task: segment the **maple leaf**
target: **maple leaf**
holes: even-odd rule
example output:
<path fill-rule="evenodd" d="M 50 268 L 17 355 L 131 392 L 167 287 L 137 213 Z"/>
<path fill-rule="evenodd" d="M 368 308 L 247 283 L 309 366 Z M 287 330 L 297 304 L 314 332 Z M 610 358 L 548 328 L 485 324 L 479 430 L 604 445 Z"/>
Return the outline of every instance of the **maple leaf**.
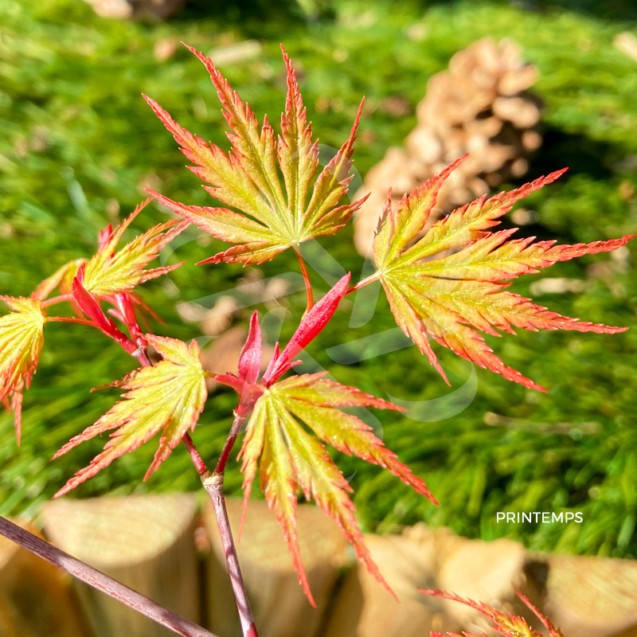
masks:
<path fill-rule="evenodd" d="M 116 325 L 112 318 L 107 316 L 97 299 L 86 290 L 83 285 L 84 277 L 84 265 L 82 265 L 73 280 L 72 285 L 73 298 L 75 303 L 82 313 L 88 317 L 94 326 L 101 330 L 103 333 L 114 340 L 125 349 L 128 353 L 133 354 L 140 345 L 144 346 L 148 344 L 145 339 L 140 342 L 134 342 L 125 335 Z M 123 293 L 115 295 L 114 300 L 123 295 Z M 121 316 L 122 321 L 126 322 L 124 316 Z M 136 320 L 134 325 L 137 326 Z M 132 308 L 132 302 L 130 304 Z"/>
<path fill-rule="evenodd" d="M 261 336 L 256 312 L 252 317 L 250 331 L 239 361 L 239 375 L 223 374 L 215 378 L 233 387 L 241 397 L 239 413 L 248 419 L 246 433 L 240 455 L 244 480 L 244 516 L 254 479 L 259 469 L 261 486 L 265 493 L 266 500 L 283 529 L 300 582 L 310 602 L 314 603 L 296 539 L 296 512 L 297 494 L 300 489 L 309 501 L 312 497 L 320 508 L 335 520 L 371 573 L 390 590 L 365 545 L 355 517 L 355 507 L 348 494 L 352 489 L 330 457 L 323 443 L 327 443 L 339 451 L 385 468 L 437 504 L 423 481 L 414 475 L 374 434 L 371 428 L 356 416 L 341 411 L 340 407 L 361 406 L 398 410 L 403 410 L 389 402 L 324 377 L 327 372 L 300 375 L 278 380 L 296 363 L 293 359 L 326 325 L 348 288 L 350 278 L 347 274 L 307 313 L 286 348 L 279 354 L 278 347 L 262 378 L 258 378 L 261 360 Z"/>
<path fill-rule="evenodd" d="M 259 124 L 249 105 L 243 102 L 208 57 L 192 48 L 188 47 L 206 66 L 223 107 L 223 113 L 232 131 L 228 135 L 232 148 L 228 154 L 212 143 L 208 142 L 182 128 L 151 98 L 143 96 L 180 146 L 183 153 L 196 166 L 188 167 L 212 187 L 203 186 L 210 194 L 231 208 L 193 206 L 176 202 L 156 192 L 148 191 L 156 199 L 218 239 L 237 245 L 200 263 L 238 262 L 252 264 L 265 262 L 290 247 L 313 238 L 333 234 L 343 227 L 365 200 L 339 205 L 350 184 L 353 148 L 362 108 L 362 101 L 348 140 L 314 180 L 319 164 L 318 142 L 314 141 L 292 65 L 282 45 L 287 74 L 288 89 L 284 115 L 281 119 L 281 136 L 277 139 L 266 116 L 259 131 Z M 283 178 L 283 186 L 279 176 L 279 168 Z"/>
<path fill-rule="evenodd" d="M 77 445 L 104 432 L 114 430 L 102 453 L 95 457 L 87 467 L 80 470 L 54 497 L 58 497 L 70 491 L 124 454 L 135 449 L 161 431 L 159 445 L 153 461 L 144 479 L 148 478 L 170 454 L 188 430 L 193 430 L 203 409 L 207 394 L 204 371 L 200 362 L 200 349 L 194 340 L 188 345 L 178 340 L 146 334 L 147 341 L 152 344 L 163 359 L 154 366 L 139 368 L 113 385 L 128 390 L 123 396 L 126 400 L 118 402 L 92 426 L 73 438 L 56 453 L 54 458 L 61 456 Z"/>
<path fill-rule="evenodd" d="M 46 300 L 52 292 L 58 287 L 62 295 L 72 294 L 72 282 L 81 266 L 88 260 L 81 258 L 69 262 L 60 267 L 55 273 L 40 283 L 30 297 L 40 300 Z"/>
<path fill-rule="evenodd" d="M 485 604 L 461 597 L 455 594 L 437 590 L 430 590 L 418 589 L 422 593 L 461 603 L 474 609 L 492 622 L 492 628 L 505 637 L 543 637 L 540 633 L 531 628 L 523 618 L 510 614 L 506 614 L 492 608 Z M 549 637 L 564 637 L 562 632 L 551 623 L 530 601 L 527 597 L 517 590 L 517 595 L 524 603 L 540 620 L 549 632 Z M 440 633 L 432 632 L 430 637 L 445 637 Z M 462 637 L 454 633 L 449 633 L 447 637 Z M 475 635 L 464 633 L 465 637 L 476 637 Z"/>
<path fill-rule="evenodd" d="M 116 248 L 124 232 L 135 218 L 152 199 L 148 199 L 137 207 L 125 221 L 113 230 L 110 225 L 100 233 L 100 241 L 97 253 L 84 264 L 82 285 L 87 292 L 96 298 L 103 298 L 123 292 L 130 292 L 135 286 L 173 270 L 184 263 L 147 270 L 143 269 L 158 256 L 160 250 L 186 228 L 190 224 L 184 220 L 174 219 L 157 225 L 134 239 L 117 253 Z"/>
<path fill-rule="evenodd" d="M 0 318 L 0 399 L 7 409 L 12 408 L 15 415 L 15 425 L 18 444 L 20 443 L 21 427 L 22 393 L 25 387 L 28 388 L 37 366 L 43 343 L 43 329 L 46 319 L 39 300 L 34 298 L 0 296 L 12 311 Z M 12 397 L 9 405 L 8 397 Z"/>
<path fill-rule="evenodd" d="M 466 359 L 527 387 L 547 391 L 504 363 L 493 352 L 479 332 L 499 337 L 499 330 L 514 334 L 514 328 L 588 331 L 613 334 L 628 329 L 584 322 L 552 312 L 519 295 L 506 291 L 509 281 L 522 274 L 533 273 L 556 262 L 584 255 L 614 250 L 626 244 L 634 235 L 607 241 L 597 241 L 589 244 L 555 245 L 555 241 L 534 241 L 536 237 L 508 240 L 517 228 L 489 232 L 515 202 L 557 179 L 565 169 L 540 178 L 517 189 L 488 198 L 484 196 L 456 210 L 438 221 L 421 237 L 442 183 L 464 158 L 460 158 L 409 195 L 405 195 L 395 209 L 388 198 L 375 235 L 373 250 L 379 277 L 398 325 L 416 344 L 447 382 L 446 377 L 429 342 L 429 337 Z"/>

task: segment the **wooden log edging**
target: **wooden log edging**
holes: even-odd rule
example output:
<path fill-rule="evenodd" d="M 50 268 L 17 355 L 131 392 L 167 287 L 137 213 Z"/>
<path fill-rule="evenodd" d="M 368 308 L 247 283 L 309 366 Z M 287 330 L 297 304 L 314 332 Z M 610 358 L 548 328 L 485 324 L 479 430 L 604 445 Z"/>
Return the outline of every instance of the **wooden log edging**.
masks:
<path fill-rule="evenodd" d="M 185 637 L 217 637 L 211 633 L 193 623 L 158 605 L 151 600 L 84 563 L 33 534 L 27 532 L 19 526 L 4 518 L 0 517 L 0 532 L 5 537 L 48 562 L 59 567 L 76 578 L 100 590 L 107 591 L 109 595 L 134 609 L 138 609 L 156 622 Z M 49 634 L 47 630 L 42 636 Z"/>
<path fill-rule="evenodd" d="M 61 499 L 46 504 L 41 511 L 46 536 L 57 546 L 130 588 L 195 624 L 200 624 L 200 588 L 198 562 L 194 541 L 194 536 L 197 507 L 195 494 L 171 494 L 121 497 L 106 497 L 81 500 Z M 143 615 L 79 582 L 73 582 L 81 604 L 96 637 L 111 637 L 115 635 L 128 635 L 136 637 L 168 637 L 172 634 L 168 629 L 160 627 Z"/>
<path fill-rule="evenodd" d="M 367 535 L 365 540 L 376 562 L 401 601 L 397 603 L 354 557 L 336 526 L 313 505 L 298 506 L 299 541 L 318 609 L 312 609 L 301 591 L 279 527 L 264 501 L 254 500 L 250 504 L 242 539 L 237 545 L 247 589 L 261 637 L 424 637 L 431 631 L 482 631 L 476 614 L 460 605 L 417 594 L 416 588 L 440 588 L 489 603 L 503 610 L 524 614 L 513 596 L 514 586 L 520 589 L 570 637 L 637 637 L 637 561 L 631 560 L 547 554 L 528 551 L 520 544 L 509 540 L 483 541 L 460 538 L 448 529 L 432 529 L 420 523 L 398 535 L 387 536 Z M 101 537 L 110 554 L 111 569 L 117 560 L 133 589 L 144 589 L 144 582 L 161 577 L 175 598 L 167 605 L 175 604 L 186 589 L 189 597 L 199 600 L 200 574 L 204 574 L 205 605 L 210 621 L 207 628 L 221 637 L 237 637 L 240 632 L 213 514 L 205 506 L 198 538 L 206 537 L 209 545 L 204 569 L 198 569 L 193 526 L 197 509 L 193 496 L 138 496 L 130 498 L 103 498 L 96 501 L 61 501 L 57 512 L 48 505 L 42 518 L 54 543 L 72 546 L 82 560 L 92 551 L 83 546 L 76 515 L 84 517 L 85 529 L 97 528 L 98 513 L 86 513 L 87 505 L 116 518 L 117 510 L 135 510 L 148 524 L 134 523 L 147 553 L 134 549 L 128 557 L 124 537 Z M 42 596 L 42 578 L 14 557 L 4 561 L 0 544 L 0 634 L 10 637 L 59 637 L 53 632 L 30 627 L 17 630 L 9 627 L 23 621 L 11 614 L 3 591 L 15 577 L 23 588 L 31 581 L 37 595 Z M 152 634 L 125 621 L 107 606 L 92 600 L 83 603 L 86 614 L 104 618 L 113 634 L 141 637 Z M 151 529 L 158 527 L 158 519 L 147 512 L 154 506 L 173 526 L 153 554 Z M 236 498 L 227 498 L 231 527 L 237 531 L 242 502 Z M 62 634 L 66 637 L 88 637 L 76 616 L 75 627 Z M 59 536 L 63 525 L 76 529 L 74 538 Z M 2 578 L 7 562 L 13 564 L 11 577 Z M 175 498 L 170 506 L 158 505 L 165 498 Z M 183 571 L 183 562 L 195 565 Z M 200 629 L 206 637 L 213 633 Z M 165 563 L 158 571 L 157 561 Z"/>
<path fill-rule="evenodd" d="M 4 537 L 0 536 L 0 636 L 5 637 L 38 637 L 45 634 L 49 637 L 91 637 L 87 628 L 81 620 L 76 601 L 66 577 L 59 569 Z M 38 535 L 38 531 L 32 523 L 18 520 L 9 521 L 32 534 Z"/>

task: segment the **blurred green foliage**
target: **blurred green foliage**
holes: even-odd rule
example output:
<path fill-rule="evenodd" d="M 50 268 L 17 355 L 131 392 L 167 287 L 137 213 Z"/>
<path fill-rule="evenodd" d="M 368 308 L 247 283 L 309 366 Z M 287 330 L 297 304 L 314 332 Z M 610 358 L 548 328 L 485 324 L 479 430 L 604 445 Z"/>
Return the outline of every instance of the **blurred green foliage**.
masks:
<path fill-rule="evenodd" d="M 176 199 L 199 204 L 209 202 L 170 137 L 139 96 L 142 91 L 156 99 L 186 127 L 223 145 L 225 126 L 212 88 L 200 63 L 180 46 L 164 61 L 153 53 L 181 39 L 207 52 L 257 37 L 263 46 L 258 54 L 223 64 L 222 70 L 259 116 L 267 111 L 276 123 L 284 98 L 284 78 L 278 43 L 283 41 L 295 62 L 314 129 L 323 144 L 337 148 L 346 137 L 361 96 L 368 96 L 355 165 L 363 175 L 391 145 L 399 145 L 415 123 L 414 107 L 423 95 L 428 77 L 444 68 L 453 52 L 484 36 L 515 38 L 542 74 L 536 90 L 545 101 L 546 142 L 532 163 L 529 179 L 568 164 L 572 170 L 559 182 L 523 203 L 536 213 L 536 222 L 522 233 L 569 242 L 609 239 L 637 231 L 637 63 L 612 46 L 613 38 L 624 29 L 637 34 L 629 3 L 457 2 L 304 2 L 297 4 L 193 2 L 177 20 L 156 24 L 101 20 L 81 0 L 3 0 L 0 11 L 0 292 L 24 296 L 59 265 L 93 251 L 97 229 L 125 214 L 143 198 L 143 186 L 151 186 Z M 637 329 L 615 336 L 569 333 L 527 333 L 490 340 L 505 361 L 551 390 L 544 396 L 477 369 L 477 395 L 461 413 L 436 422 L 416 422 L 396 414 L 378 414 L 386 443 L 425 480 L 443 505 L 437 509 L 386 473 L 345 456 L 338 459 L 346 475 L 351 475 L 362 525 L 369 530 L 391 531 L 420 520 L 451 527 L 469 537 L 520 539 L 531 548 L 617 556 L 636 556 L 637 475 Z M 105 439 L 90 441 L 54 463 L 48 461 L 55 449 L 106 411 L 116 398 L 115 390 L 89 391 L 132 370 L 134 361 L 89 328 L 57 324 L 47 327 L 45 350 L 31 390 L 25 394 L 23 447 L 16 447 L 11 414 L 0 414 L 0 513 L 32 513 L 101 448 Z M 454 387 L 448 388 L 413 347 L 351 365 L 333 363 L 327 348 L 396 327 L 384 301 L 380 301 L 372 322 L 349 331 L 351 301 L 347 298 L 330 328 L 311 347 L 309 353 L 339 380 L 376 394 L 414 401 L 443 397 L 470 378 L 471 365 L 444 350 L 438 353 Z M 597 322 L 635 327 L 637 285 L 629 252 L 601 255 L 555 266 L 544 276 L 582 279 L 584 293 L 540 295 L 538 301 L 557 311 Z M 227 290 L 246 272 L 235 266 L 198 267 L 193 264 L 218 248 L 190 229 L 176 248 L 176 256 L 189 262 L 169 277 L 145 285 L 144 296 L 168 322 L 156 331 L 181 338 L 201 335 L 179 321 L 174 304 Z M 156 447 L 152 442 L 115 463 L 78 489 L 79 496 L 199 488 L 186 453 L 178 449 L 146 485 L 140 482 Z M 233 395 L 222 392 L 212 398 L 195 434 L 204 456 L 212 460 L 219 451 L 232 414 Z M 564 507 L 583 512 L 584 524 L 495 524 L 497 511 L 552 511 Z M 362 270 L 347 229 L 322 245 L 356 278 Z M 295 270 L 294 259 L 287 254 L 264 267 L 265 277 Z M 388 97 L 404 98 L 411 114 L 397 118 L 385 106 Z M 165 217 L 165 212 L 153 207 L 133 224 L 138 231 Z M 290 297 L 291 316 L 298 320 L 305 302 L 302 293 Z M 235 464 L 228 478 L 228 491 L 237 493 L 242 479 Z M 523 295 L 538 276 L 528 276 L 513 285 Z M 291 319 L 284 324 L 283 339 L 295 328 Z"/>

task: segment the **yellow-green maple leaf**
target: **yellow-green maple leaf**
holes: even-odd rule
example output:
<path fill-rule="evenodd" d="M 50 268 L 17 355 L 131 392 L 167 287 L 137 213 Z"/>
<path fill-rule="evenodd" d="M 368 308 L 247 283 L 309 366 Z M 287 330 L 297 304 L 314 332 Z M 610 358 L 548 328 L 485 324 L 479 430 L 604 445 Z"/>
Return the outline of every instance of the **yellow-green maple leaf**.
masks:
<path fill-rule="evenodd" d="M 90 465 L 78 472 L 54 497 L 63 495 L 97 473 L 123 454 L 132 451 L 161 431 L 159 446 L 145 479 L 149 477 L 171 453 L 187 431 L 193 429 L 203 409 L 207 394 L 204 371 L 200 361 L 200 349 L 194 340 L 188 345 L 176 339 L 147 335 L 147 340 L 163 357 L 156 365 L 136 370 L 114 385 L 127 390 L 122 401 L 118 402 L 93 425 L 72 439 L 53 456 L 58 457 L 82 442 L 107 431 L 115 430 L 103 451 L 91 461 Z"/>
<path fill-rule="evenodd" d="M 327 443 L 339 451 L 359 458 L 387 469 L 418 492 L 437 504 L 424 482 L 410 471 L 383 443 L 363 421 L 340 408 L 356 406 L 403 410 L 389 402 L 323 377 L 327 373 L 309 374 L 278 380 L 297 363 L 295 356 L 307 346 L 327 324 L 347 291 L 350 278 L 349 273 L 339 281 L 304 317 L 286 347 L 280 353 L 277 345 L 265 372 L 260 376 L 262 353 L 261 336 L 257 313 L 252 316 L 249 334 L 240 356 L 237 375 L 227 373 L 214 376 L 217 380 L 234 388 L 241 397 L 236 416 L 247 419 L 246 433 L 240 455 L 244 477 L 244 501 L 247 508 L 252 483 L 258 471 L 266 499 L 282 527 L 302 586 L 310 601 L 314 604 L 296 537 L 296 508 L 297 494 L 300 489 L 308 500 L 313 498 L 329 517 L 334 518 L 360 558 L 379 581 L 386 585 L 364 542 L 355 517 L 355 507 L 348 494 L 352 489 L 330 457 L 323 443 Z"/>
<path fill-rule="evenodd" d="M 101 298 L 124 292 L 130 292 L 135 286 L 173 270 L 184 263 L 147 270 L 144 268 L 157 257 L 160 250 L 186 228 L 189 224 L 183 220 L 175 219 L 155 226 L 143 234 L 138 236 L 120 250 L 116 251 L 117 246 L 123 234 L 133 220 L 151 200 L 149 199 L 139 205 L 123 223 L 113 230 L 109 227 L 106 231 L 100 234 L 100 245 L 96 254 L 84 264 L 82 285 L 86 291 L 96 298 Z"/>
<path fill-rule="evenodd" d="M 322 441 L 340 451 L 386 468 L 418 492 L 435 502 L 425 483 L 400 462 L 394 453 L 385 447 L 369 426 L 357 417 L 338 408 L 352 406 L 369 406 L 384 409 L 400 409 L 393 404 L 323 377 L 324 373 L 292 377 L 275 383 L 263 391 L 256 403 L 249 421 L 241 453 L 246 506 L 252 482 L 260 464 L 260 479 L 268 504 L 274 511 L 287 540 L 300 581 L 309 599 L 313 602 L 296 538 L 296 499 L 299 488 L 308 500 L 313 499 L 324 512 L 335 520 L 371 573 L 384 584 L 384 580 L 365 545 L 355 517 L 355 507 L 348 494 L 352 489 L 330 457 Z"/>
<path fill-rule="evenodd" d="M 11 406 L 15 415 L 15 422 L 18 444 L 20 441 L 21 423 L 22 394 L 24 387 L 28 388 L 36 370 L 44 339 L 43 330 L 46 319 L 39 300 L 22 296 L 17 298 L 2 296 L 0 298 L 13 310 L 0 318 L 0 400 L 9 408 L 8 398 L 11 397 Z"/>
<path fill-rule="evenodd" d="M 345 225 L 364 200 L 349 204 L 340 204 L 351 180 L 353 146 L 361 112 L 359 108 L 350 137 L 314 181 L 319 165 L 318 142 L 314 141 L 293 68 L 287 54 L 283 51 L 287 72 L 288 91 L 285 109 L 281 122 L 281 135 L 278 140 L 266 116 L 260 130 L 255 114 L 230 86 L 209 58 L 188 46 L 206 66 L 224 109 L 224 115 L 232 131 L 228 136 L 232 145 L 231 151 L 227 154 L 218 147 L 183 129 L 156 101 L 144 96 L 154 111 L 174 137 L 188 159 L 196 165 L 190 169 L 213 187 L 203 187 L 229 208 L 191 206 L 174 201 L 156 192 L 148 192 L 159 201 L 215 237 L 237 245 L 202 262 L 226 262 L 263 263 L 290 247 L 313 238 L 333 234 Z M 282 186 L 279 171 L 283 177 Z"/>
<path fill-rule="evenodd" d="M 495 355 L 479 332 L 499 337 L 499 330 L 515 334 L 514 328 L 588 331 L 603 333 L 618 333 L 628 328 L 605 326 L 562 316 L 535 304 L 531 300 L 505 290 L 511 280 L 522 274 L 535 272 L 556 262 L 584 255 L 614 250 L 626 244 L 636 235 L 588 244 L 554 245 L 554 241 L 533 242 L 536 237 L 508 240 L 517 229 L 490 231 L 517 201 L 558 178 L 564 170 L 542 177 L 515 190 L 501 193 L 490 198 L 483 197 L 452 212 L 435 223 L 421 236 L 444 181 L 463 159 L 461 158 L 410 194 L 405 196 L 395 208 L 388 199 L 374 239 L 374 262 L 397 323 L 446 380 L 445 375 L 429 342 L 429 337 L 468 360 L 530 388 L 544 389 L 504 363 Z"/>

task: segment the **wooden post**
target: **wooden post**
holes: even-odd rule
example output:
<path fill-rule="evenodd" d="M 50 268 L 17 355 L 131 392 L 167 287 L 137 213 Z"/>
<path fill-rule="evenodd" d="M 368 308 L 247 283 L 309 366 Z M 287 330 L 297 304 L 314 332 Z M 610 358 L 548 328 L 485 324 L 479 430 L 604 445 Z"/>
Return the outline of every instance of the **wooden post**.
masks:
<path fill-rule="evenodd" d="M 171 610 L 194 622 L 199 622 L 200 588 L 194 538 L 196 507 L 195 494 L 134 496 L 122 498 L 110 497 L 82 500 L 62 499 L 45 505 L 43 509 L 44 526 L 47 537 L 57 546 Z M 76 585 L 82 604 L 96 637 L 168 637 L 173 634 L 141 615 L 78 581 Z"/>
<path fill-rule="evenodd" d="M 396 536 L 382 536 L 366 535 L 365 540 L 373 558 L 387 582 L 398 597 L 399 602 L 368 572 L 362 562 L 348 573 L 335 601 L 327 625 L 324 637 L 426 637 L 432 630 L 444 633 L 460 629 L 459 624 L 445 617 L 442 600 L 421 595 L 416 588 L 435 588 L 436 545 L 434 532 L 428 530 L 415 538 Z"/>
<path fill-rule="evenodd" d="M 447 529 L 438 531 L 437 550 L 438 567 L 436 588 L 455 593 L 463 597 L 484 602 L 497 609 L 522 611 L 523 607 L 515 595 L 515 588 L 522 589 L 525 580 L 524 567 L 527 557 L 526 549 L 519 543 L 505 539 L 490 541 L 471 540 L 457 536 Z M 443 605 L 446 613 L 460 622 L 463 629 L 469 632 L 479 632 L 485 623 L 476 610 L 455 602 L 444 600 Z M 526 616 L 531 615 L 520 612 Z"/>
<path fill-rule="evenodd" d="M 0 636 L 5 637 L 83 637 L 88 637 L 87 628 L 82 621 L 77 604 L 70 587 L 69 578 L 60 570 L 5 538 L 0 536 Z M 29 523 L 12 520 L 32 533 L 38 534 L 37 530 Z"/>
<path fill-rule="evenodd" d="M 299 584 L 281 529 L 264 501 L 251 500 L 241 538 L 237 543 L 237 551 L 252 611 L 261 637 L 318 637 L 321 621 L 339 570 L 347 563 L 346 542 L 337 526 L 314 505 L 299 505 L 297 516 L 298 538 L 311 589 L 317 604 L 316 610 L 309 604 Z M 211 546 L 207 570 L 209 629 L 224 637 L 237 637 L 241 634 L 216 522 L 210 502 L 205 503 L 204 520 Z M 242 501 L 229 497 L 226 502 L 231 525 L 236 541 L 242 510 Z"/>
<path fill-rule="evenodd" d="M 560 626 L 565 635 L 576 635 L 580 637 L 601 637 L 637 635 L 637 561 L 608 558 L 534 554 L 525 569 L 531 582 L 543 598 L 543 608 L 554 624 Z"/>

